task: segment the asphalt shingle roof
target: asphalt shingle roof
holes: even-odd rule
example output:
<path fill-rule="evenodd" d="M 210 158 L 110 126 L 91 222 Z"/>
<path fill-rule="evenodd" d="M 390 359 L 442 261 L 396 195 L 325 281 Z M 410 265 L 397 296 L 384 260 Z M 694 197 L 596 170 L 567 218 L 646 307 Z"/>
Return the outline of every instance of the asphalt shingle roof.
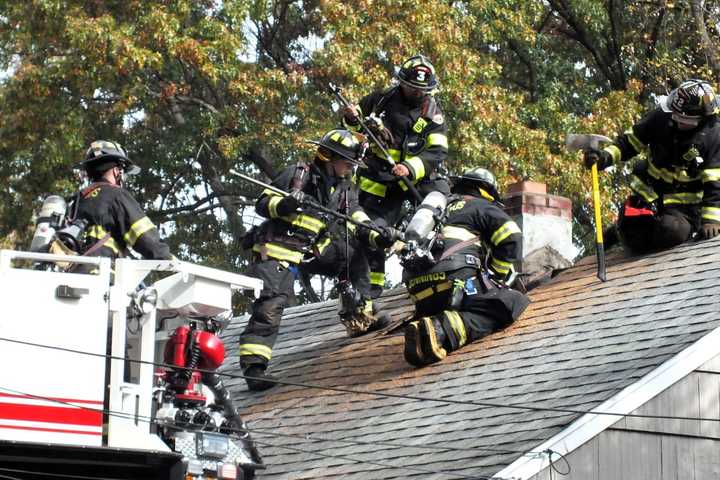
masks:
<path fill-rule="evenodd" d="M 287 309 L 269 370 L 282 381 L 400 395 L 469 402 L 462 404 L 341 392 L 295 386 L 278 386 L 264 393 L 249 393 L 242 378 L 226 380 L 268 467 L 259 477 L 265 479 L 310 479 L 479 478 L 491 476 L 569 425 L 580 414 L 508 408 L 516 406 L 587 410 L 599 405 L 720 325 L 720 241 L 689 244 L 645 257 L 627 258 L 617 254 L 608 259 L 608 282 L 600 283 L 595 276 L 594 258 L 587 258 L 531 293 L 532 304 L 516 324 L 455 352 L 442 362 L 418 370 L 404 362 L 402 331 L 389 335 L 377 333 L 349 340 L 337 318 L 337 303 L 333 301 Z M 381 301 L 399 319 L 412 313 L 412 305 L 402 288 L 387 292 Z M 223 334 L 228 346 L 235 345 L 247 318 L 236 320 Z M 235 357 L 225 365 L 225 373 L 241 374 Z"/>

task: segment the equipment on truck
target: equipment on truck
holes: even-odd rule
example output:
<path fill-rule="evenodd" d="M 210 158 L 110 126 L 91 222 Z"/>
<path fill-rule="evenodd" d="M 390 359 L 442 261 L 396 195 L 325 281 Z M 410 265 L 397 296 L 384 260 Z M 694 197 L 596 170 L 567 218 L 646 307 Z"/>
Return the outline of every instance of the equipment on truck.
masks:
<path fill-rule="evenodd" d="M 243 422 L 234 408 L 217 370 L 224 358 L 224 347 L 217 335 L 231 306 L 232 290 L 249 290 L 258 295 L 262 287 L 261 280 L 180 261 L 116 259 L 113 284 L 109 258 L 74 256 L 73 263 L 91 265 L 97 274 L 69 273 L 53 269 L 39 270 L 26 267 L 31 264 L 67 261 L 67 256 L 2 250 L 0 254 L 0 288 L 4 293 L 4 314 L 0 319 L 0 362 L 9 365 L 25 358 L 23 368 L 5 370 L 0 390 L 0 464 L 7 468 L 88 478 L 107 478 L 107 464 L 113 464 L 113 478 L 132 479 L 202 480 L 215 479 L 247 480 L 264 466 Z M 143 287 L 143 283 L 150 273 L 163 278 Z M 166 366 L 157 370 L 163 352 Z M 28 324 L 21 319 L 32 319 L 32 329 Z"/>

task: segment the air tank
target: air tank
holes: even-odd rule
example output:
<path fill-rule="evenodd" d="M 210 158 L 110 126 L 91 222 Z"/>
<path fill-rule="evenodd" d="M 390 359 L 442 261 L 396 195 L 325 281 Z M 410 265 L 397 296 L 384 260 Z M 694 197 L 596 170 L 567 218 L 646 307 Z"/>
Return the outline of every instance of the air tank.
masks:
<path fill-rule="evenodd" d="M 419 245 L 422 245 L 434 228 L 436 222 L 435 215 L 440 215 L 445 209 L 447 205 L 447 198 L 441 192 L 435 191 L 428 194 L 417 209 L 410 222 L 405 232 L 405 238 L 406 242 L 414 242 Z"/>
<path fill-rule="evenodd" d="M 61 196 L 51 195 L 45 199 L 37 218 L 35 232 L 31 243 L 30 250 L 34 252 L 42 252 L 46 251 L 55 234 L 55 228 L 61 225 L 64 219 L 66 212 L 67 205 L 65 200 Z"/>

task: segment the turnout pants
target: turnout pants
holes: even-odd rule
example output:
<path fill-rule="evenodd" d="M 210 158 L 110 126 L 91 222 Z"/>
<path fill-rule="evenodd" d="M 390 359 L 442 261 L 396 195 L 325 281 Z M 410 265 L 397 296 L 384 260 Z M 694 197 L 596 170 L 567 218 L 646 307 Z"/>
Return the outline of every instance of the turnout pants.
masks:
<path fill-rule="evenodd" d="M 272 350 L 278 334 L 282 317 L 285 307 L 293 304 L 295 300 L 294 289 L 295 273 L 291 264 L 273 259 L 256 259 L 245 274 L 263 279 L 264 285 L 259 298 L 253 303 L 249 320 L 239 339 L 241 369 L 245 370 L 253 365 L 267 366 L 272 356 Z M 320 254 L 296 266 L 300 271 L 311 275 L 318 274 L 339 279 L 341 281 L 349 280 L 361 294 L 369 296 L 368 269 L 367 260 L 352 243 L 347 245 L 344 240 L 333 240 Z"/>
<path fill-rule="evenodd" d="M 506 287 L 498 285 L 479 273 L 473 277 L 448 275 L 448 279 L 429 282 L 424 284 L 412 295 L 416 303 L 416 310 L 414 318 L 405 328 L 405 359 L 416 367 L 442 360 L 449 353 L 508 326 L 519 317 L 529 304 L 529 299 L 524 294 Z"/>
<path fill-rule="evenodd" d="M 623 243 L 634 253 L 641 254 L 670 248 L 688 241 L 699 227 L 699 215 L 698 208 L 693 206 L 687 206 L 672 208 L 665 208 L 662 212 L 656 213 L 647 210 L 632 208 L 628 200 L 621 210 L 618 226 Z"/>
<path fill-rule="evenodd" d="M 385 184 L 386 188 L 383 196 L 372 194 L 361 190 L 359 200 L 361 206 L 365 212 L 376 225 L 382 227 L 388 226 L 395 227 L 401 218 L 403 201 L 408 200 L 414 204 L 416 200 L 410 192 L 402 190 L 396 181 Z M 367 245 L 363 247 L 363 252 L 367 259 L 369 267 L 370 296 L 374 299 L 381 295 L 385 284 L 385 251 L 381 249 L 375 249 Z M 440 191 L 447 196 L 451 194 L 448 182 L 442 178 L 420 181 L 416 186 L 419 194 L 423 198 L 432 191 Z M 360 181 L 364 178 L 360 175 Z"/>

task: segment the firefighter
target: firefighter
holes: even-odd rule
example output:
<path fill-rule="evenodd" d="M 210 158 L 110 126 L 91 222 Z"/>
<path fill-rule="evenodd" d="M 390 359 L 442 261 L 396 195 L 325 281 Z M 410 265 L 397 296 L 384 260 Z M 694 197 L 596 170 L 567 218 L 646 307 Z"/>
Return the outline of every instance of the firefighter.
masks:
<path fill-rule="evenodd" d="M 293 286 L 296 273 L 319 274 L 339 279 L 338 288 L 341 300 L 340 318 L 350 337 L 356 336 L 381 327 L 386 320 L 374 309 L 369 294 L 367 258 L 358 251 L 358 243 L 366 242 L 383 249 L 394 242 L 396 232 L 390 229 L 382 229 L 383 235 L 347 223 L 309 207 L 308 200 L 351 217 L 358 222 L 371 223 L 370 219 L 359 206 L 356 188 L 350 179 L 354 167 L 360 165 L 365 148 L 363 144 L 351 131 L 337 129 L 326 133 L 320 141 L 310 141 L 318 146 L 312 163 L 303 162 L 287 168 L 273 180 L 272 185 L 291 194 L 285 197 L 267 188 L 256 202 L 256 212 L 268 219 L 252 233 L 252 238 L 245 246 L 252 244 L 253 263 L 247 273 L 263 280 L 264 286 L 259 298 L 254 302 L 250 319 L 240 338 L 240 363 L 250 390 L 261 391 L 274 386 L 274 379 L 265 372 L 271 356 L 284 308 L 294 300 Z"/>
<path fill-rule="evenodd" d="M 358 105 L 344 109 L 343 123 L 350 130 L 358 131 L 361 116 L 367 118 L 367 124 L 375 130 L 395 162 L 395 166 L 391 168 L 375 145 L 365 160 L 368 168 L 359 168 L 356 179 L 360 189 L 360 204 L 373 221 L 382 226 L 395 226 L 401 214 L 401 206 L 405 199 L 416 200 L 399 177 L 405 177 L 415 186 L 422 197 L 432 191 L 441 191 L 446 195 L 450 193 L 447 180 L 437 173 L 448 153 L 447 127 L 441 108 L 434 95 L 439 84 L 434 67 L 424 55 L 415 55 L 404 62 L 396 74 L 396 84 L 388 89 L 376 91 L 362 98 Z M 370 268 L 371 293 L 374 299 L 381 295 L 384 284 L 385 256 L 383 251 L 367 251 Z"/>
<path fill-rule="evenodd" d="M 621 240 L 632 252 L 641 253 L 669 248 L 689 240 L 696 233 L 705 240 L 720 234 L 720 123 L 718 119 L 720 101 L 707 81 L 693 79 L 684 82 L 667 96 L 659 98 L 659 107 L 648 113 L 610 145 L 601 150 L 585 151 L 584 162 L 588 169 L 596 162 L 600 171 L 615 163 L 624 162 L 640 154 L 645 154 L 646 158 L 635 164 L 631 176 L 631 194 L 621 209 L 618 225 Z"/>
<path fill-rule="evenodd" d="M 451 352 L 507 326 L 519 317 L 529 303 L 529 299 L 521 293 L 508 287 L 506 282 L 513 277 L 513 263 L 519 259 L 522 236 L 520 229 L 500 207 L 496 180 L 490 171 L 475 167 L 464 172 L 454 183 L 447 207 L 447 218 L 441 230 L 442 245 L 434 255 L 438 261 L 434 265 L 416 269 L 406 264 L 403 278 L 415 307 L 414 319 L 405 326 L 404 358 L 411 364 L 419 367 L 442 360 Z"/>
<path fill-rule="evenodd" d="M 69 207 L 71 221 L 82 220 L 86 221 L 84 239 L 81 239 L 81 254 L 88 256 L 102 256 L 114 258 L 124 255 L 129 247 L 147 259 L 173 259 L 168 246 L 160 240 L 158 230 L 129 192 L 123 188 L 124 177 L 137 174 L 141 169 L 132 162 L 119 144 L 109 141 L 99 140 L 91 143 L 86 153 L 85 159 L 75 166 L 85 171 L 91 184 L 78 192 Z"/>

